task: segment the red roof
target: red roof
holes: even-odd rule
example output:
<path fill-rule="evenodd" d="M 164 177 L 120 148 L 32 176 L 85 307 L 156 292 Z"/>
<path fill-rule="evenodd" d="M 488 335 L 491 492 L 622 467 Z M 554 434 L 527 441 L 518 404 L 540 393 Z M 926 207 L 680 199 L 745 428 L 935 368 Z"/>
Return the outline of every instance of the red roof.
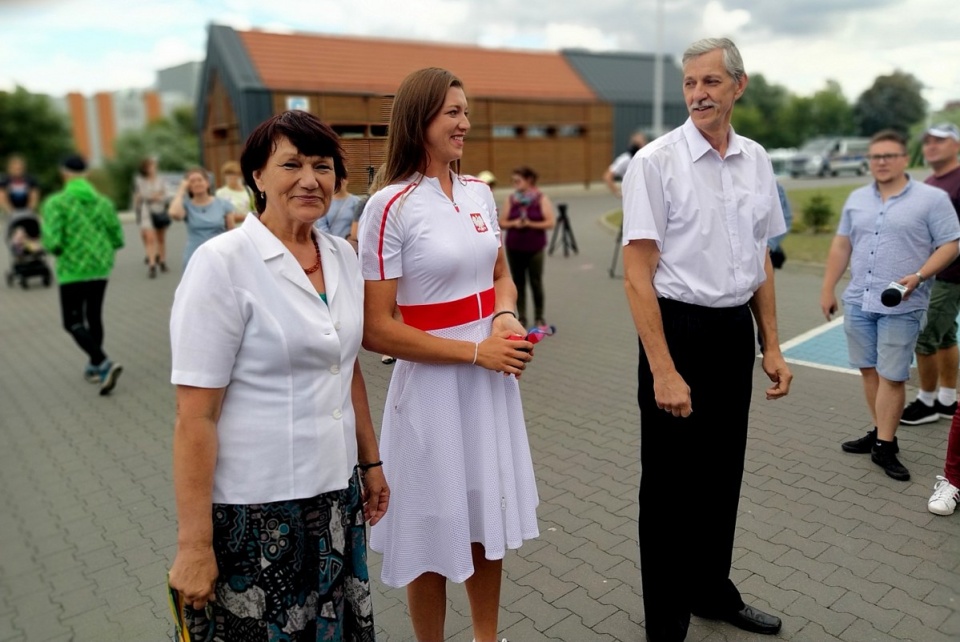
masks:
<path fill-rule="evenodd" d="M 309 34 L 284 34 L 255 31 L 237 31 L 265 86 L 273 90 L 367 94 L 393 94 L 404 77 L 411 72 L 424 67 L 441 67 L 449 70 L 463 80 L 468 97 L 562 100 L 594 102 L 598 98 L 558 52 L 532 52 L 395 40 L 388 40 Z"/>

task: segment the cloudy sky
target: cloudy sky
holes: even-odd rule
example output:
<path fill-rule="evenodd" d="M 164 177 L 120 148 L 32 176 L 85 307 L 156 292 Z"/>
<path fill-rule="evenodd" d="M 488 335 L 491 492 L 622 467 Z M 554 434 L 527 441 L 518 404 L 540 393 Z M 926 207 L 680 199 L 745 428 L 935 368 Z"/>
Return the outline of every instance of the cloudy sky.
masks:
<path fill-rule="evenodd" d="M 620 50 L 651 52 L 656 48 L 656 0 L 369 0 L 0 0 L 0 90 L 19 84 L 32 91 L 61 95 L 69 91 L 93 92 L 151 85 L 157 69 L 204 57 L 207 26 L 211 21 L 244 29 L 253 28 L 418 39 L 496 47 L 555 50 L 574 46 L 597 51 Z M 823 87 L 828 79 L 836 79 L 851 102 L 879 76 L 900 69 L 915 74 L 925 86 L 924 96 L 934 110 L 950 99 L 960 99 L 960 17 L 954 0 L 663 0 L 665 52 L 678 57 L 688 43 L 703 36 L 729 36 L 740 46 L 748 73 L 759 73 L 801 95 L 809 95 Z"/>

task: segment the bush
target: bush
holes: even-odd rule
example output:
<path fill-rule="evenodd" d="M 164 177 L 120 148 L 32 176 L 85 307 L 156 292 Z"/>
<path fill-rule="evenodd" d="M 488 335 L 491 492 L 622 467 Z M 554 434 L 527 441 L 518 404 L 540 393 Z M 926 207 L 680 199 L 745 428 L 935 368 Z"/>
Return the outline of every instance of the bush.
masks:
<path fill-rule="evenodd" d="M 830 232 L 830 222 L 834 219 L 834 214 L 829 199 L 821 194 L 815 194 L 804 207 L 802 212 L 803 216 L 803 221 L 808 229 L 815 233 Z"/>

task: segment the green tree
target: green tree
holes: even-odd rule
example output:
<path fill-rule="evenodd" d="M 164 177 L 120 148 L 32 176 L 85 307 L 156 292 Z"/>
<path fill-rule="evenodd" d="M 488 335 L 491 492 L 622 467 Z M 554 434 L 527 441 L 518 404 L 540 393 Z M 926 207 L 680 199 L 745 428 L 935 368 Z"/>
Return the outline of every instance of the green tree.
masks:
<path fill-rule="evenodd" d="M 865 136 L 870 136 L 883 129 L 892 128 L 905 133 L 909 131 L 910 127 L 922 119 L 926 112 L 926 103 L 921 94 L 923 86 L 917 78 L 910 74 L 899 70 L 889 75 L 877 77 L 873 85 L 861 94 L 854 107 L 854 117 L 860 133 Z"/>
<path fill-rule="evenodd" d="M 762 74 L 750 75 L 747 88 L 739 100 L 732 117 L 732 125 L 737 132 L 755 140 L 767 148 L 784 146 L 785 135 L 777 125 L 778 118 L 789 97 L 789 93 L 784 86 L 769 83 Z"/>
<path fill-rule="evenodd" d="M 856 131 L 853 108 L 844 96 L 839 83 L 834 80 L 828 80 L 825 88 L 820 90 L 813 95 L 811 102 L 812 127 L 815 135 L 853 135 Z"/>
<path fill-rule="evenodd" d="M 781 134 L 782 147 L 800 147 L 805 141 L 817 134 L 815 120 L 813 99 L 807 97 L 791 96 L 777 115 L 777 127 Z"/>
<path fill-rule="evenodd" d="M 126 209 L 131 206 L 133 182 L 141 162 L 148 157 L 157 157 L 159 171 L 182 171 L 190 166 L 199 164 L 199 150 L 193 110 L 187 106 L 173 112 L 170 117 L 155 121 L 142 130 L 123 134 L 116 141 L 114 148 L 114 157 L 104 165 L 110 181 L 108 191 L 119 209 Z"/>
<path fill-rule="evenodd" d="M 37 178 L 42 194 L 46 195 L 60 187 L 59 164 L 63 157 L 75 148 L 67 117 L 58 111 L 47 96 L 31 93 L 19 86 L 12 92 L 0 92 L 0 162 L 4 163 L 11 154 L 19 154 L 25 158 L 30 173 Z"/>

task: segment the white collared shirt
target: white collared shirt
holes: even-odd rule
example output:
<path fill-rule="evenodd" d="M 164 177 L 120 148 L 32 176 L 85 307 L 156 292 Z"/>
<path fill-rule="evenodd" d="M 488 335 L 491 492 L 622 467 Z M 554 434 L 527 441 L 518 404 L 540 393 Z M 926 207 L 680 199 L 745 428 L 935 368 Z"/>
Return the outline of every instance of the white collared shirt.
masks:
<path fill-rule="evenodd" d="M 176 293 L 170 321 L 173 383 L 204 388 L 227 388 L 218 425 L 218 451 L 212 500 L 217 503 L 250 504 L 305 498 L 346 487 L 357 458 L 355 418 L 351 395 L 353 371 L 363 332 L 363 283 L 355 253 L 347 241 L 317 231 L 327 300 L 325 304 L 294 257 L 254 214 L 249 214 L 241 227 L 204 243 L 193 255 Z"/>
<path fill-rule="evenodd" d="M 755 142 L 737 135 L 731 127 L 726 155 L 722 159 L 689 119 L 683 125 L 642 148 L 633 158 L 623 182 L 623 244 L 640 239 L 654 239 L 660 252 L 660 261 L 653 281 L 657 296 L 709 307 L 731 307 L 747 303 L 765 279 L 764 265 L 768 238 L 786 232 L 771 162 L 764 149 Z"/>

